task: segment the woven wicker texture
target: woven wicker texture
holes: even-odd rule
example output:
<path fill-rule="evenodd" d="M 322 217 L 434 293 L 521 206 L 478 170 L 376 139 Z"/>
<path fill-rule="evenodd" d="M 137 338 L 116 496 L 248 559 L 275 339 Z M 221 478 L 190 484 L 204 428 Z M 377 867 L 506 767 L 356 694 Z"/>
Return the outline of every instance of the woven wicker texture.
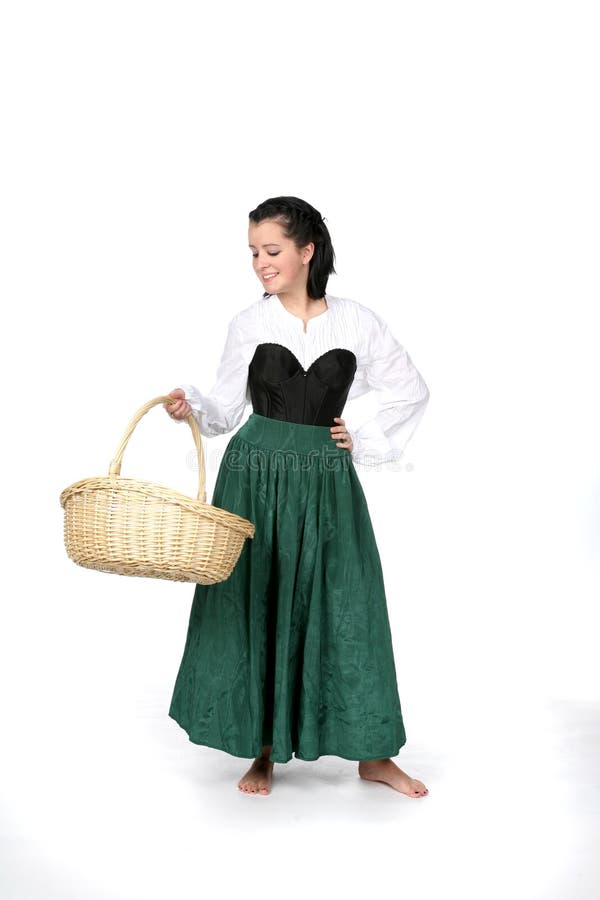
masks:
<path fill-rule="evenodd" d="M 67 555 L 78 565 L 115 574 L 139 576 L 203 584 L 213 584 L 227 579 L 239 558 L 245 538 L 254 538 L 254 525 L 245 518 L 206 503 L 206 477 L 201 435 L 193 415 L 187 418 L 197 448 L 199 477 L 198 498 L 194 499 L 160 484 L 120 476 L 122 457 L 130 437 L 142 417 L 155 405 L 174 402 L 170 396 L 160 396 L 142 406 L 130 422 L 106 476 L 83 479 L 64 489 L 59 496 L 64 512 L 64 536 Z"/>

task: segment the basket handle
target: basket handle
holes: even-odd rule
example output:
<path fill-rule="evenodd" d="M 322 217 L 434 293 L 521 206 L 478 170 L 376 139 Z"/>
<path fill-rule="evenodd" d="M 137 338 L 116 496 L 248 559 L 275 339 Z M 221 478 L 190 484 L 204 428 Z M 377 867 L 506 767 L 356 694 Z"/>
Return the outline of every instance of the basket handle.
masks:
<path fill-rule="evenodd" d="M 143 405 L 135 414 L 128 425 L 122 440 L 109 467 L 109 475 L 120 474 L 123 454 L 129 440 L 135 428 L 141 419 L 150 409 L 159 404 L 176 402 L 174 398 L 168 395 L 157 397 Z M 201 435 L 195 417 L 191 414 L 184 420 L 190 425 L 197 451 L 199 467 L 199 482 L 197 499 L 202 503 L 206 503 L 206 488 L 205 467 Z"/>

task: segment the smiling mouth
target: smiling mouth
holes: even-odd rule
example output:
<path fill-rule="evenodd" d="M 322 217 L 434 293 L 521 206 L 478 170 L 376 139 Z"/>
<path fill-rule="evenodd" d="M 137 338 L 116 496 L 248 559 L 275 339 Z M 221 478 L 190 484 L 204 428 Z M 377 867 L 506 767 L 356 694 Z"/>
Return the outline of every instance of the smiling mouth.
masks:
<path fill-rule="evenodd" d="M 266 280 L 270 280 L 275 277 L 276 277 L 278 273 L 270 273 L 272 274 L 264 275 L 263 274 L 263 279 Z"/>

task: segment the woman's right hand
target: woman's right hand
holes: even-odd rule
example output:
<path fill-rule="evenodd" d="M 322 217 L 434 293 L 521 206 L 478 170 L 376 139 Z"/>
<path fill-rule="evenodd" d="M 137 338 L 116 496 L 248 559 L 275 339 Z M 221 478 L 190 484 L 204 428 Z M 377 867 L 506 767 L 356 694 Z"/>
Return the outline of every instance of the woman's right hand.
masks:
<path fill-rule="evenodd" d="M 174 398 L 174 402 L 171 404 L 165 403 L 163 406 L 171 418 L 178 420 L 185 420 L 192 412 L 192 408 L 187 400 L 185 400 L 185 390 L 178 388 L 170 392 L 167 396 Z"/>

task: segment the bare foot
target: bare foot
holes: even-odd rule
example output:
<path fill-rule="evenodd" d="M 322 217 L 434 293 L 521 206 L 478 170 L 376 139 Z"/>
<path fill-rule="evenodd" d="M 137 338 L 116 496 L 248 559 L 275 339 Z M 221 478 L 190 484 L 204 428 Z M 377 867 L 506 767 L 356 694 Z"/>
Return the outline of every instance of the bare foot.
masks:
<path fill-rule="evenodd" d="M 394 763 L 391 758 L 374 760 L 360 760 L 358 768 L 359 776 L 365 780 L 380 781 L 388 784 L 398 791 L 412 797 L 420 797 L 428 795 L 428 790 L 422 782 L 409 776 Z"/>
<path fill-rule="evenodd" d="M 248 771 L 244 774 L 238 783 L 238 788 L 245 793 L 268 795 L 271 789 L 272 774 L 274 763 L 268 758 L 271 748 L 263 748 L 263 755 L 255 759 Z"/>

